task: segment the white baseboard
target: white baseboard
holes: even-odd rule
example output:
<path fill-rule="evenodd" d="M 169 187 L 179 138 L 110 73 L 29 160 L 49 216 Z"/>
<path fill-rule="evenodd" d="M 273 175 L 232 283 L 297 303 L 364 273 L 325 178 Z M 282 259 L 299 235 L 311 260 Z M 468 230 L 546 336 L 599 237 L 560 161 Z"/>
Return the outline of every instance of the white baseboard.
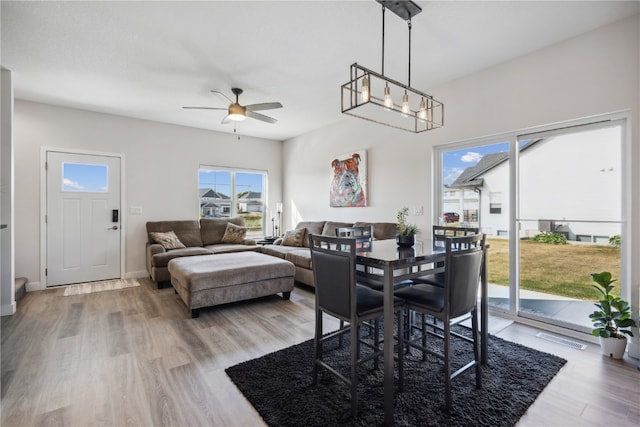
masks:
<path fill-rule="evenodd" d="M 2 305 L 0 308 L 0 316 L 6 316 L 15 314 L 16 310 L 16 303 L 15 301 L 10 304 L 6 305 Z"/>
<path fill-rule="evenodd" d="M 125 273 L 125 279 L 134 279 L 145 278 L 149 277 L 149 273 L 145 270 L 140 270 L 142 271 L 137 271 L 129 272 Z"/>
<path fill-rule="evenodd" d="M 29 281 L 25 286 L 25 291 L 28 292 L 44 290 L 45 288 L 42 282 L 33 282 Z"/>
<path fill-rule="evenodd" d="M 28 281 L 25 288 L 26 292 L 39 291 L 47 289 L 41 282 L 34 282 Z M 144 278 L 149 277 L 148 271 L 144 270 L 140 270 L 142 271 L 138 271 L 125 273 L 125 279 L 131 279 Z"/>

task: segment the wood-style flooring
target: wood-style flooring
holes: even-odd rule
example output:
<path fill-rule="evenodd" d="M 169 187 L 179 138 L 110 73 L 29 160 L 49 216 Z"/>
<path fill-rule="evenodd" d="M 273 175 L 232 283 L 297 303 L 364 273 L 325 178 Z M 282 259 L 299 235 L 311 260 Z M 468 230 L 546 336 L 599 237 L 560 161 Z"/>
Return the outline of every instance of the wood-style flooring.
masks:
<path fill-rule="evenodd" d="M 149 279 L 139 279 L 140 286 L 64 297 L 64 288 L 28 293 L 19 303 L 17 314 L 1 318 L 1 426 L 52 426 L 264 426 L 261 418 L 224 373 L 225 368 L 311 338 L 314 326 L 314 294 L 306 287 L 296 287 L 289 302 L 275 296 L 203 310 L 199 318 L 191 319 L 188 311 L 171 287 L 158 290 Z M 536 338 L 537 329 L 491 317 L 491 332 L 498 336 L 566 358 L 569 362 L 552 381 L 520 421 L 517 426 L 637 426 L 640 419 L 640 374 L 633 359 L 614 361 L 601 357 L 598 345 L 588 344 L 587 350 L 582 351 Z M 327 321 L 327 329 L 336 328 L 336 322 Z"/>

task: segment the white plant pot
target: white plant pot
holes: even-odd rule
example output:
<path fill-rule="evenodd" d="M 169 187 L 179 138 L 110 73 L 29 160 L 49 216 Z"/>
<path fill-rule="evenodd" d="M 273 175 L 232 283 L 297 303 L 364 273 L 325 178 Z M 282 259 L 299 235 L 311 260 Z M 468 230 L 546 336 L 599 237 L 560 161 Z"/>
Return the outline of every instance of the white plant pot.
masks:
<path fill-rule="evenodd" d="M 601 347 L 601 351 L 603 355 L 614 359 L 622 359 L 626 349 L 627 341 L 626 337 L 620 338 L 608 337 L 610 338 L 599 337 Z"/>

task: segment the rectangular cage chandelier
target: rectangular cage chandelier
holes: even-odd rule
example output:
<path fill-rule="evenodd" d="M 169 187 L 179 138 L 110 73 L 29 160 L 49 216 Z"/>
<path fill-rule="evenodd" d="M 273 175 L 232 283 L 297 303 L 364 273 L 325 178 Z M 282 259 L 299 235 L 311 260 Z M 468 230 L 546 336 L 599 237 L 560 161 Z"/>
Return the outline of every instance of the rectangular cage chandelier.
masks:
<path fill-rule="evenodd" d="M 355 63 L 350 66 L 350 81 L 341 86 L 341 99 L 342 113 L 395 128 L 411 132 L 418 133 L 443 127 L 444 111 L 444 105 L 430 95 L 410 87 L 411 83 L 411 18 L 421 12 L 421 8 L 412 1 L 396 1 L 376 0 L 382 7 L 382 72 L 378 73 Z M 409 30 L 408 84 L 404 84 L 384 76 L 384 42 L 385 12 L 387 8 L 403 19 L 407 21 Z"/>

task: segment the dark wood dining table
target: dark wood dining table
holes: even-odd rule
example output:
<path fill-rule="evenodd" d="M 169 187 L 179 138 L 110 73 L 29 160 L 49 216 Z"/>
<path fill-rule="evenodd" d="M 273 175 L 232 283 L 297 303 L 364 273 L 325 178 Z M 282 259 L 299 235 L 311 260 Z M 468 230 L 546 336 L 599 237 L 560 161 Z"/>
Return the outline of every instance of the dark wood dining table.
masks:
<path fill-rule="evenodd" d="M 394 317 L 393 304 L 394 284 L 429 274 L 443 271 L 447 267 L 438 266 L 438 263 L 443 263 L 445 259 L 445 247 L 434 245 L 433 240 L 417 240 L 412 248 L 400 248 L 394 239 L 373 241 L 371 247 L 365 248 L 357 252 L 357 264 L 364 267 L 364 271 L 358 271 L 358 276 L 365 278 L 369 281 L 376 281 L 383 285 L 384 301 L 384 419 L 385 425 L 392 425 L 394 420 Z M 487 295 L 488 291 L 486 261 L 487 246 L 485 250 L 481 279 L 481 364 L 486 364 L 488 348 L 488 306 Z"/>

